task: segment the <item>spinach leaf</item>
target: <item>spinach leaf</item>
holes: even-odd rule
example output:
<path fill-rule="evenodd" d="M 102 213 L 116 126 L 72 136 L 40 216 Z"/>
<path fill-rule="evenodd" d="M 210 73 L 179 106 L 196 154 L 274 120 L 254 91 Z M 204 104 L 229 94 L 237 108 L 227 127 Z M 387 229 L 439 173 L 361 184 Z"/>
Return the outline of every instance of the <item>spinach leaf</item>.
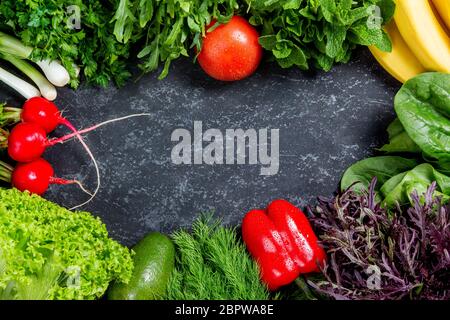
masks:
<path fill-rule="evenodd" d="M 423 163 L 411 170 L 394 176 L 383 184 L 380 190 L 384 198 L 383 203 L 386 207 L 393 207 L 397 202 L 402 205 L 412 202 L 410 195 L 416 190 L 419 194 L 424 194 L 431 184 L 435 181 L 437 187 L 435 193 L 435 195 L 443 197 L 443 201 L 448 201 L 450 198 L 450 177 L 440 173 L 433 168 L 430 164 Z"/>
<path fill-rule="evenodd" d="M 390 154 L 393 153 L 419 153 L 422 151 L 419 147 L 408 135 L 398 118 L 397 118 L 388 126 L 387 131 L 389 135 L 389 143 L 380 148 L 379 150 Z"/>
<path fill-rule="evenodd" d="M 360 191 L 361 190 L 367 189 L 373 177 L 377 177 L 377 186 L 379 187 L 382 185 L 392 177 L 398 174 L 409 170 L 413 168 L 417 165 L 417 160 L 409 159 L 397 156 L 380 156 L 365 159 L 355 163 L 346 170 L 341 180 L 341 190 L 345 190 L 353 184 L 355 183 L 354 190 Z"/>
<path fill-rule="evenodd" d="M 443 171 L 450 172 L 450 74 L 435 73 L 425 73 L 413 78 L 405 83 L 395 97 L 395 110 L 401 123 L 411 140 L 415 142 L 423 152 L 425 157 L 436 159 L 439 166 Z"/>

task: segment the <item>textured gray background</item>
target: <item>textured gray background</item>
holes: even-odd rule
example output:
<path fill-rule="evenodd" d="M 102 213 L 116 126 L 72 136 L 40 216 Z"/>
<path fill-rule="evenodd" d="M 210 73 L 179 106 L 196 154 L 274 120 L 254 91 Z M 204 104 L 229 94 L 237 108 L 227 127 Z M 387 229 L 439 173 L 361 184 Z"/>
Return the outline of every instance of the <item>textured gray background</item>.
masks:
<path fill-rule="evenodd" d="M 257 73 L 249 79 L 234 83 L 220 83 L 205 76 L 199 67 L 186 60 L 175 62 L 168 77 L 162 81 L 157 80 L 157 74 L 147 75 L 121 89 L 83 87 L 75 92 L 69 89 L 60 89 L 57 103 L 67 117 L 80 128 L 109 119 L 133 113 L 149 112 L 152 116 L 109 125 L 87 135 L 86 139 L 101 166 L 102 187 L 96 199 L 84 209 L 102 217 L 113 237 L 130 246 L 150 230 L 169 232 L 179 227 L 187 227 L 203 211 L 213 210 L 229 224 L 239 224 L 244 214 L 251 208 L 263 207 L 273 198 L 285 198 L 302 207 L 313 202 L 317 195 L 332 196 L 343 170 L 353 162 L 373 153 L 373 148 L 380 146 L 386 137 L 385 129 L 394 116 L 392 102 L 399 85 L 378 66 L 366 50 L 360 50 L 350 64 L 338 66 L 329 73 L 306 74 L 296 70 L 283 70 L 271 63 L 263 62 Z M 276 176 L 259 176 L 260 165 L 173 165 L 169 156 L 175 143 L 170 141 L 172 131 L 177 128 L 193 129 L 194 120 L 203 120 L 203 129 L 216 128 L 223 130 L 230 128 L 280 128 L 280 170 Z M 87 187 L 94 188 L 94 171 L 88 157 L 76 140 L 49 149 L 44 157 L 54 165 L 57 176 L 80 179 Z M 46 197 L 68 207 L 81 202 L 86 198 L 75 186 L 52 186 Z M 0 98 L 14 104 L 22 102 L 15 94 L 1 86 Z M 62 135 L 66 130 L 58 129 L 54 135 Z"/>

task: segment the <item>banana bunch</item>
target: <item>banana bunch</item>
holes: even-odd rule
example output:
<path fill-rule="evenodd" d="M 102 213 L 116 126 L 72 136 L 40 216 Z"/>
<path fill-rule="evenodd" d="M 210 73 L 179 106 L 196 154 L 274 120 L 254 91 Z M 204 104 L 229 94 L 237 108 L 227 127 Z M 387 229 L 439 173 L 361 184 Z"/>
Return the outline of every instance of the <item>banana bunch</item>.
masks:
<path fill-rule="evenodd" d="M 371 52 L 384 69 L 402 83 L 420 73 L 427 71 L 436 71 L 450 73 L 450 0 L 396 0 L 396 8 L 393 20 L 385 26 L 385 30 L 388 34 L 392 43 L 392 52 L 384 52 L 373 46 L 369 47 Z"/>

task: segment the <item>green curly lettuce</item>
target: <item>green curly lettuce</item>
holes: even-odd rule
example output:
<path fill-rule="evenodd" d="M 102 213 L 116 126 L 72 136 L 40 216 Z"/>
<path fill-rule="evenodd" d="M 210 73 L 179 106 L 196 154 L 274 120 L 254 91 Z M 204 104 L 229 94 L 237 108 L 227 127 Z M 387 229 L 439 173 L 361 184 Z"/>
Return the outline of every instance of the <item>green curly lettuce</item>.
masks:
<path fill-rule="evenodd" d="M 127 283 L 131 276 L 133 266 L 130 251 L 115 241 L 109 238 L 105 225 L 97 218 L 86 212 L 71 212 L 38 196 L 20 192 L 15 189 L 0 189 L 0 299 L 29 299 L 33 300 L 54 299 L 93 299 L 102 297 L 112 279 Z"/>

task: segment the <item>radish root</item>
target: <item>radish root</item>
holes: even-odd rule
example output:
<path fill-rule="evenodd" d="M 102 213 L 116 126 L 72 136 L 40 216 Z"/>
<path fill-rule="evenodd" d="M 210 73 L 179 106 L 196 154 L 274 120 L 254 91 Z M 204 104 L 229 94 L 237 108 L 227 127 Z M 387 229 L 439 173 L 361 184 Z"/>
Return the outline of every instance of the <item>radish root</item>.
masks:
<path fill-rule="evenodd" d="M 95 157 L 89 147 L 85 142 L 81 134 L 89 132 L 107 124 L 128 119 L 134 117 L 149 116 L 152 114 L 146 113 L 142 113 L 140 114 L 134 114 L 118 118 L 105 121 L 88 128 L 81 130 L 77 130 L 66 118 L 61 118 L 61 123 L 67 127 L 73 132 L 60 138 L 53 139 L 49 141 L 49 145 L 54 145 L 58 143 L 63 143 L 75 137 L 77 138 L 91 159 L 95 169 L 96 175 L 96 187 L 93 193 L 87 192 L 82 185 L 78 182 L 81 189 L 85 192 L 90 195 L 90 198 L 84 202 L 73 207 L 68 210 L 74 210 L 86 205 L 92 201 L 98 193 L 101 186 L 101 177 L 99 167 Z"/>
<path fill-rule="evenodd" d="M 48 141 L 47 145 L 50 146 L 55 145 L 59 143 L 63 143 L 77 136 L 78 135 L 85 134 L 105 125 L 119 121 L 120 121 L 135 117 L 147 116 L 151 116 L 151 114 L 149 113 L 143 113 L 139 114 L 134 114 L 118 118 L 108 120 L 87 128 L 79 130 L 76 130 L 75 132 L 65 135 L 62 137 L 48 140 Z"/>
<path fill-rule="evenodd" d="M 89 147 L 85 142 L 83 138 L 80 134 L 75 135 L 91 159 L 95 169 L 96 175 L 96 187 L 93 193 L 91 195 L 90 193 L 90 198 L 84 202 L 69 209 L 70 210 L 74 210 L 83 206 L 89 203 L 94 199 L 98 192 L 100 188 L 101 184 L 101 180 L 99 167 L 97 162 L 94 156 Z M 76 134 L 77 130 L 68 120 L 64 119 L 62 119 L 64 125 L 65 125 Z"/>
<path fill-rule="evenodd" d="M 78 185 L 83 192 L 91 196 L 92 196 L 92 193 L 86 189 L 80 181 L 76 180 L 69 180 L 61 178 L 55 177 L 50 177 L 50 184 L 56 184 L 63 185 L 74 184 Z"/>

